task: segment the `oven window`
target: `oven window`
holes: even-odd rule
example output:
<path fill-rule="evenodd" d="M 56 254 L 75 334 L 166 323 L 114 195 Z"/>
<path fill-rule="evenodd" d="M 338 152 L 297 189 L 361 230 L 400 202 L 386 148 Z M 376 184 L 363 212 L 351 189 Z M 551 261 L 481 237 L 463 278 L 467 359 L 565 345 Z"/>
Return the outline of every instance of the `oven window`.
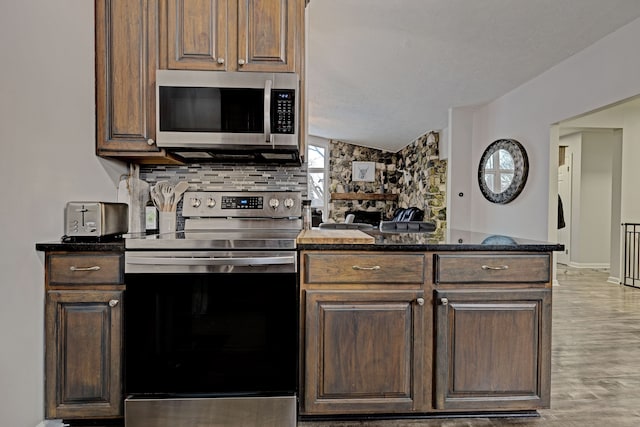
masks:
<path fill-rule="evenodd" d="M 160 86 L 159 91 L 159 123 L 161 131 L 176 132 L 191 132 L 264 133 L 264 89 L 238 88 L 186 87 L 174 87 Z"/>
<path fill-rule="evenodd" d="M 125 301 L 125 386 L 127 394 L 186 394 L 229 395 L 291 393 L 295 391 L 297 366 L 297 289 L 295 273 L 274 274 L 130 274 L 126 276 L 127 287 Z"/>

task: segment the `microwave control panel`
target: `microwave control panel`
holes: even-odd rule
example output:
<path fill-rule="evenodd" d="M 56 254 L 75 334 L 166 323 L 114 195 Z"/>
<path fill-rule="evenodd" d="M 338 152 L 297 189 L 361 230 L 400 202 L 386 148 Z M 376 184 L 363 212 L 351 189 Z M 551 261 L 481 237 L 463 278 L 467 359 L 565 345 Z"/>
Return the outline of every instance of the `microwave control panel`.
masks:
<path fill-rule="evenodd" d="M 282 134 L 294 134 L 295 130 L 295 91 L 288 89 L 274 89 L 272 92 L 272 132 Z"/>

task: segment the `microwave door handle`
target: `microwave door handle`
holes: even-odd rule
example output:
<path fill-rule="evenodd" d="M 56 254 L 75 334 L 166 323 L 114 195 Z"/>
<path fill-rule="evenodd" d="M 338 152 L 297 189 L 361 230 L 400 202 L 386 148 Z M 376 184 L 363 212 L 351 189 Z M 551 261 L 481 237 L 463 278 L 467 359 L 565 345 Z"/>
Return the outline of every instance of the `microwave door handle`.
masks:
<path fill-rule="evenodd" d="M 271 100 L 272 80 L 267 79 L 265 82 L 264 99 L 264 120 L 265 138 L 265 142 L 274 145 L 274 144 L 271 132 L 271 119 L 270 115 L 271 109 Z"/>

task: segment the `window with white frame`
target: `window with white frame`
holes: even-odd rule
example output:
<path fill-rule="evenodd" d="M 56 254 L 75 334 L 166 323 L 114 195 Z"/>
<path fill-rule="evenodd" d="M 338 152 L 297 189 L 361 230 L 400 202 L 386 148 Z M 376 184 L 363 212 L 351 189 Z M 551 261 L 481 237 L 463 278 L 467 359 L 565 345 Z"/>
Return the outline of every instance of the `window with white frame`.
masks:
<path fill-rule="evenodd" d="M 500 193 L 506 190 L 511 184 L 515 172 L 515 168 L 513 158 L 507 150 L 501 149 L 495 152 L 492 156 L 487 159 L 484 171 L 485 183 L 490 190 L 496 193 Z"/>
<path fill-rule="evenodd" d="M 312 209 L 316 209 L 322 211 L 323 218 L 327 218 L 327 197 L 329 150 L 329 146 L 328 141 L 316 138 L 309 138 L 307 149 L 308 194 L 308 197 L 311 201 L 311 205 Z"/>

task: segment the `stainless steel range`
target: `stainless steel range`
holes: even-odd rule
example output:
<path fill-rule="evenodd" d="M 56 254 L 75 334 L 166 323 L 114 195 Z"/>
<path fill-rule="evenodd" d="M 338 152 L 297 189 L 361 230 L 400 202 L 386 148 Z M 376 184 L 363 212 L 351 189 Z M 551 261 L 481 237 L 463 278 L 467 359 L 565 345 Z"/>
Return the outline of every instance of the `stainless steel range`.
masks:
<path fill-rule="evenodd" d="M 296 426 L 296 410 L 298 305 L 296 237 L 301 229 L 301 194 L 296 192 L 188 192 L 183 201 L 184 231 L 126 239 L 125 276 L 127 287 L 125 298 L 125 427 L 211 426 L 216 427 L 250 426 L 271 427 Z"/>

